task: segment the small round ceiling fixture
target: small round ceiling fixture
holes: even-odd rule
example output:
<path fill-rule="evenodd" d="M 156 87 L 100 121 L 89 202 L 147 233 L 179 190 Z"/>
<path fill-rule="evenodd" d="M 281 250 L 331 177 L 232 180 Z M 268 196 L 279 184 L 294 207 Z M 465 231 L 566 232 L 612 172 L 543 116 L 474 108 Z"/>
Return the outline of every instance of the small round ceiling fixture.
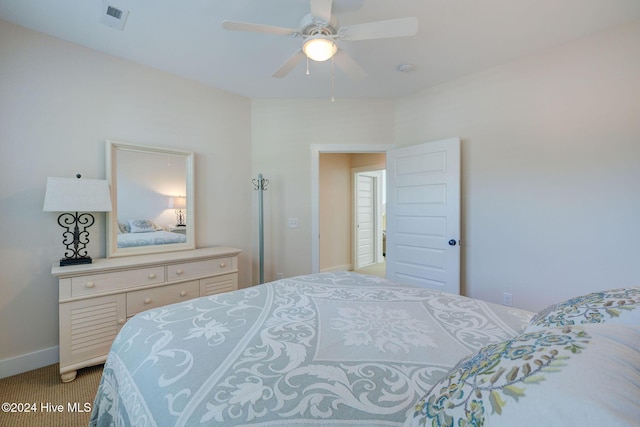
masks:
<path fill-rule="evenodd" d="M 415 65 L 411 64 L 401 64 L 395 69 L 398 71 L 404 73 L 409 73 L 415 71 Z"/>

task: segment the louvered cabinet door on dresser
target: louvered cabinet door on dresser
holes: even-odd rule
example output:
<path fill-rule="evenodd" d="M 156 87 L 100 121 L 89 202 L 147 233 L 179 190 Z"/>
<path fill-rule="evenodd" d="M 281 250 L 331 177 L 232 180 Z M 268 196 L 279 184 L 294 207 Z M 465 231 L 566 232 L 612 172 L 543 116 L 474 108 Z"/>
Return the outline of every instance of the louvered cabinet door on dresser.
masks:
<path fill-rule="evenodd" d="M 76 377 L 77 369 L 103 363 L 117 333 L 129 318 L 145 310 L 202 296 L 231 291 L 238 289 L 238 254 L 242 251 L 228 247 L 213 247 L 187 251 L 94 260 L 93 264 L 61 267 L 53 265 L 52 274 L 59 279 L 59 296 L 60 372 L 63 383 L 71 381 Z"/>

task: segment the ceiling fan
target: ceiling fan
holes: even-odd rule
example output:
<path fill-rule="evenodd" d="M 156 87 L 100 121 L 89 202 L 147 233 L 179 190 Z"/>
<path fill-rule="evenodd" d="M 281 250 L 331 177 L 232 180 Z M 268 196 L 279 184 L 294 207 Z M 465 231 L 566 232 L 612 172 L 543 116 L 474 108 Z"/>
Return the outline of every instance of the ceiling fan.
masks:
<path fill-rule="evenodd" d="M 337 46 L 336 41 L 354 41 L 413 36 L 418 32 L 418 20 L 414 17 L 401 18 L 340 27 L 336 18 L 332 13 L 333 0 L 310 0 L 311 13 L 303 17 L 299 29 L 293 29 L 268 25 L 223 20 L 223 28 L 227 30 L 250 32 L 288 36 L 301 38 L 303 42 L 301 48 L 297 51 L 274 72 L 272 76 L 278 78 L 284 77 L 297 66 L 300 61 L 306 58 L 316 61 L 325 61 L 329 59 L 350 77 L 355 79 L 365 77 L 366 73 L 349 55 Z"/>

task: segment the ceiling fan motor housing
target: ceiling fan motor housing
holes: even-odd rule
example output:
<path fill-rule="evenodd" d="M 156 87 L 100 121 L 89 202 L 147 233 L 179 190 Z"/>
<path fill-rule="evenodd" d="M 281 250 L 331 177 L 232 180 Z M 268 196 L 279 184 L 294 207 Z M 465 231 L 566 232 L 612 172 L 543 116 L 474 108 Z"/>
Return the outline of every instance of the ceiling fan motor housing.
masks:
<path fill-rule="evenodd" d="M 327 23 L 317 21 L 310 13 L 302 18 L 300 25 L 301 30 L 301 34 L 306 37 L 311 36 L 318 35 L 333 36 L 337 34 L 338 22 L 336 17 L 332 14 L 330 21 Z"/>

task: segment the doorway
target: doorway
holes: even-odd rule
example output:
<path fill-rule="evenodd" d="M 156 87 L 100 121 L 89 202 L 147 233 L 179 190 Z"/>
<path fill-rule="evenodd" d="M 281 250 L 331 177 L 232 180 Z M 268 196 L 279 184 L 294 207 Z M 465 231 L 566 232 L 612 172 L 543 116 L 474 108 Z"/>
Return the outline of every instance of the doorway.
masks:
<path fill-rule="evenodd" d="M 385 153 L 387 157 L 387 183 L 388 201 L 387 212 L 386 277 L 392 280 L 404 283 L 411 283 L 452 293 L 459 293 L 460 283 L 460 141 L 457 137 L 399 148 L 381 145 L 311 145 L 311 273 L 320 272 L 319 173 L 319 153 Z"/>
<path fill-rule="evenodd" d="M 312 257 L 311 262 L 312 272 L 317 273 L 321 271 L 320 264 L 320 204 L 320 155 L 326 153 L 355 153 L 364 154 L 369 153 L 386 154 L 387 150 L 393 147 L 393 145 L 369 144 L 349 144 L 343 145 L 321 144 L 321 145 L 311 145 L 311 253 Z M 349 231 L 347 246 L 351 246 L 350 240 L 351 238 Z M 350 203 L 348 208 L 351 209 Z"/>
<path fill-rule="evenodd" d="M 360 272 L 377 275 L 384 277 L 386 272 L 385 263 L 384 238 L 386 213 L 385 208 L 386 195 L 385 186 L 385 170 L 375 169 L 369 167 L 353 168 L 352 182 L 354 186 L 352 207 L 353 215 L 352 245 L 353 251 L 353 269 Z"/>

